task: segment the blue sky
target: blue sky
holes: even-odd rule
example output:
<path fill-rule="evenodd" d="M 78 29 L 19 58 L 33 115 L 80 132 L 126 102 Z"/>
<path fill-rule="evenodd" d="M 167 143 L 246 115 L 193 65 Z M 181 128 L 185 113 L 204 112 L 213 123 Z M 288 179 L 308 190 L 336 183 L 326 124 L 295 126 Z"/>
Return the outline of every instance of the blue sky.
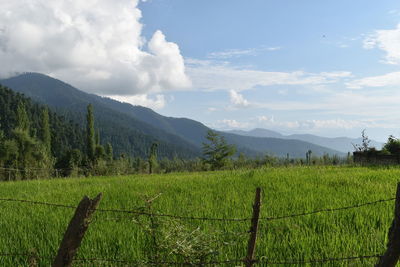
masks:
<path fill-rule="evenodd" d="M 399 99 L 399 84 L 351 89 L 349 84 L 367 77 L 383 75 L 399 71 L 398 62 L 390 64 L 386 62 L 387 51 L 378 47 L 366 49 L 366 40 L 375 34 L 377 30 L 396 30 L 400 20 L 400 3 L 396 1 L 367 1 L 363 0 L 347 1 L 268 1 L 264 0 L 240 1 L 149 0 L 139 5 L 143 13 L 144 35 L 148 39 L 156 29 L 162 30 L 169 40 L 178 44 L 187 65 L 194 69 L 189 75 L 196 75 L 201 64 L 206 64 L 210 68 L 215 68 L 217 75 L 203 74 L 190 91 L 170 92 L 170 101 L 159 112 L 166 115 L 193 118 L 215 128 L 222 129 L 265 127 L 287 133 L 309 132 L 327 136 L 359 136 L 362 129 L 366 128 L 370 137 L 384 141 L 389 134 L 399 135 L 400 113 L 395 106 Z M 229 81 L 219 82 L 217 88 L 200 88 L 202 83 L 208 84 L 233 69 L 238 75 L 242 72 L 251 71 L 288 73 L 303 72 L 292 83 L 280 78 L 275 82 L 258 85 L 256 81 L 234 87 Z M 314 79 L 327 79 L 322 73 L 337 74 L 337 78 L 330 78 L 326 81 L 301 81 L 312 75 Z M 242 97 L 236 103 L 230 90 Z M 244 74 L 243 79 L 257 79 Z M 387 98 L 392 99 L 390 103 L 384 104 Z M 193 60 L 201 63 L 190 64 Z M 208 77 L 212 80 L 205 82 Z"/>
<path fill-rule="evenodd" d="M 26 71 L 41 72 L 67 82 L 85 91 L 152 108 L 163 115 L 195 119 L 213 128 L 222 130 L 237 129 L 267 128 L 288 134 L 297 133 L 309 133 L 332 137 L 337 136 L 358 137 L 364 128 L 372 139 L 385 141 L 390 134 L 400 137 L 400 31 L 400 2 L 395 0 L 337 0 L 333 1 L 307 0 L 253 0 L 249 1 L 229 0 L 86 0 L 60 0 L 56 1 L 36 0 L 19 0 L 15 1 L 0 1 L 0 62 L 0 79 Z"/>

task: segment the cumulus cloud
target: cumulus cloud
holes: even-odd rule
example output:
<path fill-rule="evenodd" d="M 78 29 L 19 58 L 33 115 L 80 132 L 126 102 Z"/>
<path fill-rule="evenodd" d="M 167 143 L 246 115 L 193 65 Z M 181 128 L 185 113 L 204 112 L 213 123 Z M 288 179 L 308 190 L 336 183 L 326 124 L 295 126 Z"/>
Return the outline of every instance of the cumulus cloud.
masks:
<path fill-rule="evenodd" d="M 233 90 L 230 90 L 229 93 L 230 97 L 230 101 L 232 105 L 236 108 L 244 108 L 249 106 L 250 104 L 243 96 L 243 95 Z"/>
<path fill-rule="evenodd" d="M 385 62 L 389 64 L 400 64 L 400 25 L 399 23 L 395 29 L 383 30 L 378 30 L 371 34 L 367 36 L 364 40 L 363 45 L 365 49 L 369 49 L 378 48 L 386 52 Z"/>
<path fill-rule="evenodd" d="M 147 43 L 142 35 L 141 12 L 137 6 L 139 0 L 121 0 L 117 1 L 101 0 L 60 0 L 56 1 L 36 0 L 19 0 L 17 1 L 0 1 L 0 74 L 3 78 L 22 72 L 41 72 L 69 82 L 78 87 L 90 92 L 94 92 L 104 95 L 128 95 L 144 94 L 166 90 L 187 88 L 192 84 L 185 73 L 184 60 L 180 53 L 179 48 L 175 43 L 168 42 L 161 31 L 156 31 Z"/>

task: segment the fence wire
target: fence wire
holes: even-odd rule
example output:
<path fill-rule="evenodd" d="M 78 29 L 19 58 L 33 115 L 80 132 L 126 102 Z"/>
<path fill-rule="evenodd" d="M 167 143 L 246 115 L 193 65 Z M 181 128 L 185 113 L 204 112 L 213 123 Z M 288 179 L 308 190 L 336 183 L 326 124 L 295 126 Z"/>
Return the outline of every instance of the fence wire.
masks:
<path fill-rule="evenodd" d="M 245 259 L 233 259 L 222 261 L 196 262 L 153 261 L 134 261 L 119 259 L 95 258 L 77 258 L 73 260 L 77 264 L 91 263 L 102 264 L 124 264 L 124 266 L 157 265 L 182 266 L 205 266 L 234 264 L 241 263 L 245 263 Z M 269 260 L 268 257 L 262 257 L 251 261 L 255 264 L 263 265 L 290 265 L 313 264 L 332 262 L 349 261 L 379 258 L 383 256 L 377 254 L 375 255 L 352 256 L 340 257 L 334 257 L 318 259 L 300 260 L 280 260 L 282 261 Z M 134 210 L 106 209 L 96 209 L 96 211 L 101 212 L 123 213 L 127 214 L 166 217 L 185 220 L 197 220 L 220 221 L 240 221 L 244 222 L 252 220 L 249 218 L 218 218 L 202 217 L 184 216 L 154 213 L 142 211 L 143 207 L 141 207 Z M 322 209 L 313 211 L 274 217 L 270 217 L 260 218 L 260 220 L 270 221 L 303 216 L 327 212 L 331 212 L 356 208 L 392 201 L 397 198 L 390 198 L 388 199 L 384 199 L 342 207 Z M 75 209 L 77 206 L 61 204 L 27 200 L 7 198 L 0 198 L 0 201 L 13 202 L 62 208 Z M 53 260 L 49 257 L 42 257 L 36 254 L 28 253 L 0 253 L 0 257 L 25 257 L 29 259 L 33 258 L 37 260 Z"/>
<path fill-rule="evenodd" d="M 166 261 L 138 261 L 120 260 L 116 259 L 94 258 L 78 258 L 73 260 L 73 262 L 82 262 L 80 263 L 88 262 L 100 264 L 102 263 L 106 264 L 108 263 L 125 264 L 129 264 L 129 266 L 152 265 L 165 265 L 165 264 L 169 266 L 198 266 L 215 265 L 226 264 L 239 263 L 245 261 L 242 259 L 237 259 L 221 261 L 196 262 L 192 262 L 186 261 L 188 262 Z"/>
<path fill-rule="evenodd" d="M 389 202 L 397 199 L 394 197 L 395 198 L 383 199 L 371 202 L 364 203 L 352 205 L 353 206 L 348 206 L 336 208 L 330 208 L 312 211 L 310 212 L 305 212 L 296 214 L 286 215 L 274 217 L 270 217 L 260 218 L 260 220 L 267 220 L 267 221 L 284 219 L 288 218 L 297 217 L 315 214 L 319 213 L 330 212 L 345 210 L 356 208 L 358 208 L 370 205 L 374 205 L 380 203 Z"/>
<path fill-rule="evenodd" d="M 180 262 L 174 261 L 135 261 L 118 259 L 100 258 L 77 258 L 72 261 L 80 265 L 85 263 L 108 264 L 124 264 L 122 265 L 127 266 L 154 265 L 161 265 L 166 264 L 169 266 L 200 266 L 228 264 L 239 263 L 243 263 L 247 262 L 243 259 L 234 259 L 219 261 L 190 262 L 189 261 L 185 262 L 185 261 Z M 271 261 L 266 257 L 262 257 L 258 259 L 253 260 L 252 263 L 256 264 L 267 265 L 291 265 L 312 264 L 332 262 L 349 261 L 369 259 L 375 259 L 383 257 L 379 253 L 374 255 L 351 256 L 343 257 L 334 257 L 318 259 L 302 260 L 289 260 Z M 32 254 L 26 253 L 0 253 L 0 257 L 32 257 Z M 43 257 L 35 255 L 34 258 L 37 260 L 50 260 L 53 258 L 47 257 Z"/>
<path fill-rule="evenodd" d="M 184 220 L 216 221 L 221 221 L 242 222 L 251 221 L 252 218 L 218 218 L 206 217 L 186 216 L 167 214 L 158 213 L 154 213 L 142 211 L 143 207 L 139 207 L 131 210 L 111 209 L 94 209 L 98 212 L 121 213 L 137 215 L 151 216 L 158 217 L 165 217 Z M 332 212 L 351 209 L 356 208 L 392 201 L 397 198 L 390 198 L 388 199 L 383 199 L 375 201 L 352 205 L 343 207 L 322 209 L 313 211 L 294 214 L 285 215 L 273 217 L 263 217 L 259 220 L 268 220 L 266 221 L 278 220 L 309 215 L 320 213 L 328 212 Z M 41 205 L 61 208 L 76 209 L 76 206 L 70 205 L 52 203 L 37 201 L 26 200 L 7 198 L 0 198 L 0 201 L 11 202 L 16 202 L 37 205 Z"/>
<path fill-rule="evenodd" d="M 253 261 L 256 263 L 270 265 L 292 265 L 307 264 L 320 263 L 333 262 L 346 261 L 359 260 L 376 258 L 380 258 L 384 255 L 375 254 L 377 255 L 350 256 L 339 258 L 325 258 L 321 259 L 303 260 L 294 260 L 274 261 L 270 261 L 263 257 L 260 259 Z"/>

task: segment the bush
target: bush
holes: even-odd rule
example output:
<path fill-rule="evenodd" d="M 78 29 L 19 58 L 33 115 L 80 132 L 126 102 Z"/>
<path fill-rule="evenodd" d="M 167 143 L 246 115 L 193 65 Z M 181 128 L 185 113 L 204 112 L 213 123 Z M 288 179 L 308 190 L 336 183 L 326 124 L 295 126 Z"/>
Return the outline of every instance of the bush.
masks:
<path fill-rule="evenodd" d="M 390 135 L 388 138 L 388 140 L 383 147 L 383 151 L 388 151 L 390 154 L 395 155 L 399 155 L 400 153 L 400 139 L 395 138 L 393 135 Z"/>

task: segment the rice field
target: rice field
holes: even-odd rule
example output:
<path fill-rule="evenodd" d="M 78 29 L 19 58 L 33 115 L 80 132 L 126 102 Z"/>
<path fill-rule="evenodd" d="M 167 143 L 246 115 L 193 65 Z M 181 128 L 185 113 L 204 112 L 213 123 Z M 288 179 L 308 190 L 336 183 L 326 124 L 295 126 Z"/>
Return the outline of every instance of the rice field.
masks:
<path fill-rule="evenodd" d="M 0 183 L 0 198 L 10 198 L 32 200 L 76 206 L 85 194 L 94 198 L 100 191 L 104 194 L 98 208 L 142 211 L 154 213 L 213 218 L 251 218 L 253 201 L 256 187 L 262 187 L 261 218 L 276 217 L 322 209 L 341 207 L 394 197 L 400 176 L 400 168 L 322 167 L 281 167 L 248 170 L 150 175 L 137 175 L 118 177 L 98 177 L 6 182 Z M 185 220 L 166 217 L 154 217 L 108 212 L 96 212 L 79 250 L 76 258 L 122 260 L 127 262 L 76 261 L 74 266 L 150 266 L 150 262 L 189 262 L 196 263 L 240 259 L 245 258 L 250 221 L 227 221 Z M 385 251 L 388 231 L 393 217 L 394 200 L 353 209 L 315 214 L 277 220 L 260 220 L 256 254 L 258 259 L 273 262 L 306 261 L 318 259 L 381 254 Z M 26 203 L 0 201 L 0 253 L 28 253 L 35 250 L 40 257 L 39 266 L 49 266 L 74 210 Z M 375 258 L 358 260 L 325 262 L 323 266 L 371 266 L 376 262 Z M 0 256 L 0 266 L 29 266 L 27 256 Z M 279 266 L 316 266 L 312 264 L 283 264 Z M 228 263 L 227 266 L 240 266 L 241 264 Z M 164 263 L 157 266 L 167 266 L 172 264 Z M 152 199 L 151 208 L 147 202 Z"/>

